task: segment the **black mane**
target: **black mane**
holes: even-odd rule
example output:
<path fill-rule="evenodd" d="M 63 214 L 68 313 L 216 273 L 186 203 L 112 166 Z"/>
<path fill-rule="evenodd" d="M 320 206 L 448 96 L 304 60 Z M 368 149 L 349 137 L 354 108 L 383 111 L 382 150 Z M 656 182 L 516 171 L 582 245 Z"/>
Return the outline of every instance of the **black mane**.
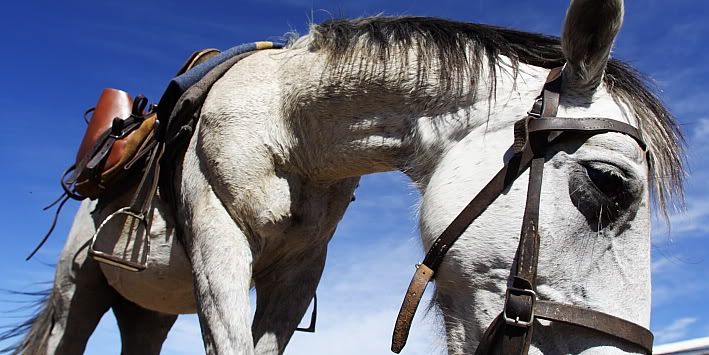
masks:
<path fill-rule="evenodd" d="M 330 20 L 311 27 L 311 47 L 327 54 L 329 63 L 337 68 L 352 62 L 357 54 L 363 54 L 375 61 L 385 62 L 402 51 L 413 51 L 420 62 L 436 63 L 439 83 L 445 88 L 455 90 L 455 85 L 465 77 L 477 80 L 483 66 L 487 67 L 492 84 L 496 79 L 499 57 L 504 56 L 510 58 L 515 76 L 520 63 L 549 68 L 563 65 L 565 60 L 558 37 L 515 30 L 481 24 L 465 23 L 430 17 L 390 17 L 379 16 L 352 20 L 340 19 Z M 617 59 L 611 59 L 607 65 L 604 82 L 615 97 L 628 103 L 635 111 L 643 138 L 648 146 L 648 162 L 656 199 L 664 213 L 669 201 L 682 202 L 684 170 L 684 139 L 675 119 L 655 93 L 647 78 L 627 64 Z M 423 67 L 420 82 L 425 82 L 427 70 Z"/>

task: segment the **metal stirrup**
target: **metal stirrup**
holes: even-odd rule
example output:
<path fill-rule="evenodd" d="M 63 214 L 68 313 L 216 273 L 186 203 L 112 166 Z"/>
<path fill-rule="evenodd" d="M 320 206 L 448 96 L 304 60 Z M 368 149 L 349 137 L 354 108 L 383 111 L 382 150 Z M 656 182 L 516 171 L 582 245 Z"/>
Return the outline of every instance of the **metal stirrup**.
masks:
<path fill-rule="evenodd" d="M 130 207 L 123 207 L 110 215 L 101 223 L 92 237 L 89 247 L 88 252 L 96 261 L 108 264 L 126 270 L 134 272 L 145 270 L 147 267 L 150 249 L 150 243 L 149 228 L 146 217 L 143 213 L 132 211 Z M 138 262 L 132 261 L 108 252 L 100 251 L 95 248 L 95 243 L 99 234 L 108 222 L 119 215 L 125 215 L 133 218 L 139 221 L 144 228 L 145 234 L 143 238 L 142 245 L 145 247 L 143 251 L 144 257 Z"/>

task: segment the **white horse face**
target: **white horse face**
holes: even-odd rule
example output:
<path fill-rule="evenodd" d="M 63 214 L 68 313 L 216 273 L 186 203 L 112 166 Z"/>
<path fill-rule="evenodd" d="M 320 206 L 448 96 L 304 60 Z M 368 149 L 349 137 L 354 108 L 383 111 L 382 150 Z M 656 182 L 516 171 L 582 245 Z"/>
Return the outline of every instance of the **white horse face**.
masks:
<path fill-rule="evenodd" d="M 592 308 L 647 326 L 649 322 L 650 296 L 650 248 L 647 169 L 644 153 L 632 138 L 618 133 L 609 133 L 590 137 L 580 135 L 561 140 L 549 147 L 545 165 L 540 210 L 540 227 L 541 241 L 538 283 L 539 298 Z M 467 230 L 449 252 L 436 276 L 437 299 L 445 316 L 451 353 L 469 353 L 474 349 L 481 334 L 501 310 L 507 282 L 518 242 L 525 204 L 528 172 L 518 179 L 507 193 L 499 197 Z M 512 131 L 510 127 L 493 132 L 474 131 L 449 151 L 441 161 L 425 191 L 421 211 L 421 228 L 427 249 L 446 226 L 503 165 L 503 157 L 512 140 Z M 534 330 L 535 334 L 546 338 L 544 353 L 577 353 L 595 344 L 608 344 L 609 340 L 588 331 L 555 325 Z M 566 117 L 597 116 L 625 120 L 620 109 L 608 95 L 599 95 L 587 109 L 569 105 L 562 106 L 558 115 Z M 581 336 L 584 341 L 570 341 L 570 336 Z"/>
<path fill-rule="evenodd" d="M 650 296 L 650 228 L 648 182 L 648 169 L 644 152 L 632 138 L 618 132 L 595 135 L 563 136 L 547 148 L 540 208 L 540 230 L 541 241 L 537 287 L 538 298 L 590 308 L 614 315 L 644 326 L 649 324 Z M 482 334 L 501 310 L 519 237 L 525 205 L 528 173 L 523 175 L 476 220 L 469 227 L 448 253 L 436 275 L 437 299 L 445 319 L 450 353 L 473 353 Z M 427 248 L 461 210 L 482 188 L 503 165 L 513 136 L 511 124 L 531 108 L 532 98 L 495 103 L 493 121 L 508 123 L 507 127 L 491 131 L 487 126 L 473 131 L 449 150 L 439 163 L 425 190 L 421 210 L 421 232 Z M 592 1 L 573 0 L 567 15 L 562 43 L 567 63 L 558 117 L 605 117 L 638 126 L 629 108 L 613 98 L 601 83 L 610 48 L 622 18 L 622 1 L 605 1 L 602 6 Z M 535 327 L 532 353 L 625 353 L 639 350 L 622 341 L 594 332 L 561 324 L 543 323 Z M 533 73 L 527 78 L 518 79 L 515 86 L 503 80 L 498 92 L 518 92 L 510 96 L 525 97 L 526 93 L 542 90 L 543 76 L 538 69 L 526 68 L 520 72 Z"/>

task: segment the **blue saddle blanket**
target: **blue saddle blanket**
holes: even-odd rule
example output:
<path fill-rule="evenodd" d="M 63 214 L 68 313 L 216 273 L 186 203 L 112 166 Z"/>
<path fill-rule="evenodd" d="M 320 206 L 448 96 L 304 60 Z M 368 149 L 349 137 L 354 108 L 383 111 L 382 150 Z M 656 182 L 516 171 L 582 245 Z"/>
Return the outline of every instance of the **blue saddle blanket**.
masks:
<path fill-rule="evenodd" d="M 216 68 L 240 55 L 264 49 L 278 49 L 284 47 L 283 43 L 264 41 L 241 44 L 240 45 L 229 49 L 192 68 L 183 74 L 174 78 L 170 81 L 159 102 L 157 111 L 159 120 L 167 121 L 176 112 L 173 112 L 178 101 L 183 95 L 186 92 Z M 220 75 L 211 75 L 215 77 L 220 77 L 225 70 L 221 70 Z M 158 139 L 161 136 L 160 127 L 158 133 Z M 211 87 L 216 78 L 207 86 Z"/>

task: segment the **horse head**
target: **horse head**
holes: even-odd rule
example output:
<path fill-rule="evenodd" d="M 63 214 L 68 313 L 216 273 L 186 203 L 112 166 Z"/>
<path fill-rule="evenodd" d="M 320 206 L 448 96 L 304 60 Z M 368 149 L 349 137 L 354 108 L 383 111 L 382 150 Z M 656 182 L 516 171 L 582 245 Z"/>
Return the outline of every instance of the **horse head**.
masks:
<path fill-rule="evenodd" d="M 649 327 L 651 302 L 650 227 L 653 190 L 662 207 L 679 182 L 676 137 L 677 132 L 661 105 L 622 64 L 609 60 L 610 49 L 622 23 L 623 1 L 596 1 L 574 0 L 568 9 L 561 40 L 564 62 L 557 117 L 575 121 L 602 116 L 638 128 L 641 138 L 614 131 L 597 134 L 582 132 L 552 133 L 543 144 L 543 178 L 540 189 L 538 225 L 538 269 L 533 289 L 536 299 L 602 312 L 644 327 Z M 487 335 L 483 335 L 506 307 L 506 290 L 515 283 L 515 272 L 520 266 L 518 245 L 529 202 L 527 194 L 529 174 L 540 173 L 527 170 L 473 221 L 449 250 L 435 274 L 436 291 L 435 302 L 443 313 L 450 353 L 471 355 Z M 425 248 L 431 248 L 449 224 L 501 167 L 506 166 L 514 156 L 509 148 L 513 137 L 513 123 L 525 116 L 542 86 L 545 70 L 521 63 L 517 74 L 499 75 L 496 82 L 497 96 L 489 111 L 481 110 L 493 123 L 475 128 L 448 150 L 438 163 L 423 193 L 420 225 Z M 533 332 L 529 353 L 567 353 L 582 354 L 641 353 L 648 351 L 624 339 L 623 333 L 611 335 L 562 322 L 531 318 Z M 500 338 L 487 351 L 501 346 Z"/>

